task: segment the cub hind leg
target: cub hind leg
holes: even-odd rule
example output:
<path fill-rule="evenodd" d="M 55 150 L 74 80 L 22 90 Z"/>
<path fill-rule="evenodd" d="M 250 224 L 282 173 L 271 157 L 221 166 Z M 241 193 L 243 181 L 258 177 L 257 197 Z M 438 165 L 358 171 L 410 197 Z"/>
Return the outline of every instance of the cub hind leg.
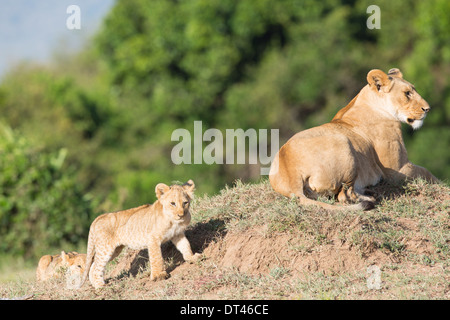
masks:
<path fill-rule="evenodd" d="M 104 273 L 107 263 L 120 253 L 123 247 L 111 248 L 113 247 L 105 247 L 100 249 L 99 246 L 96 246 L 96 252 L 93 264 L 89 272 L 89 279 L 91 283 L 96 289 L 101 287 L 105 285 L 104 277 Z"/>

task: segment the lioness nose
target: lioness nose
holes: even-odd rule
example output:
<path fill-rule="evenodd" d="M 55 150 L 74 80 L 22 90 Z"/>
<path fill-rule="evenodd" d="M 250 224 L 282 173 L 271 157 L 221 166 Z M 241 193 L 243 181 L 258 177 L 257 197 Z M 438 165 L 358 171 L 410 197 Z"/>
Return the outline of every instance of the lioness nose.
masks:
<path fill-rule="evenodd" d="M 428 106 L 424 106 L 426 107 L 422 107 L 422 110 L 427 113 L 428 111 L 429 113 L 430 107 Z"/>

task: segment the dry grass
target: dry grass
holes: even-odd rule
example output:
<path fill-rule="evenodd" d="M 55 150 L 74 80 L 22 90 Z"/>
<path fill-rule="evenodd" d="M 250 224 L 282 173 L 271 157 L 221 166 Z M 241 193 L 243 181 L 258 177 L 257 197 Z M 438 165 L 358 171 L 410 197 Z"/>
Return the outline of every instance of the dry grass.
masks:
<path fill-rule="evenodd" d="M 45 283 L 37 283 L 32 280 L 20 280 L 0 285 L 0 297 L 9 298 L 33 294 L 33 299 L 450 299 L 450 188 L 445 185 L 430 185 L 420 180 L 401 185 L 382 183 L 372 189 L 377 198 L 377 208 L 366 212 L 328 211 L 314 207 L 300 208 L 294 199 L 284 198 L 273 191 L 266 180 L 257 184 L 244 184 L 238 181 L 235 186 L 225 188 L 219 195 L 198 197 L 192 205 L 193 222 L 187 234 L 194 250 L 203 254 L 203 259 L 196 264 L 190 265 L 183 262 L 181 256 L 171 244 L 163 245 L 166 266 L 172 276 L 165 281 L 149 282 L 147 252 L 126 251 L 109 265 L 108 286 L 96 292 L 88 283 L 80 290 L 66 290 L 64 280 L 56 280 Z M 381 271 L 381 284 L 378 290 L 367 287 L 367 268 L 375 264 Z"/>

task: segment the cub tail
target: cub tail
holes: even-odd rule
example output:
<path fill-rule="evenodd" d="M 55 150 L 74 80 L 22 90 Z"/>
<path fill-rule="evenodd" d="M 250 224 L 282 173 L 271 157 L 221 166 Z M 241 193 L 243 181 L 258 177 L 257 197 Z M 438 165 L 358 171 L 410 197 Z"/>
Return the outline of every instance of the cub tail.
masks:
<path fill-rule="evenodd" d="M 80 289 L 83 285 L 88 277 L 95 255 L 95 243 L 93 237 L 94 239 L 94 233 L 91 225 L 91 229 L 89 233 L 88 239 L 87 250 L 85 268 L 84 273 L 79 285 L 78 289 Z"/>

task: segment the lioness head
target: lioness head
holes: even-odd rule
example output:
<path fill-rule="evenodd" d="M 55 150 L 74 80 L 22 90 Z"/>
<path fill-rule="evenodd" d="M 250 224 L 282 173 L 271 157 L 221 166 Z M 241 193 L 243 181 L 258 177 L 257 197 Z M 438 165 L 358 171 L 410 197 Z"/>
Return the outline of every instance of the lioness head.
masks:
<path fill-rule="evenodd" d="M 380 106 L 384 108 L 401 122 L 409 124 L 415 129 L 419 129 L 422 125 L 423 121 L 430 109 L 430 107 L 426 101 L 422 98 L 411 83 L 403 79 L 403 75 L 399 69 L 393 67 L 387 74 L 380 70 L 376 69 L 370 71 L 367 76 L 367 80 L 370 87 L 379 99 Z"/>
<path fill-rule="evenodd" d="M 193 193 L 195 188 L 195 184 L 191 179 L 182 185 L 174 185 L 170 186 L 170 187 L 163 183 L 160 183 L 156 186 L 155 191 L 157 197 L 163 207 L 164 214 L 175 220 L 181 220 L 185 218 L 189 217 L 189 210 L 190 202 L 193 197 Z"/>

